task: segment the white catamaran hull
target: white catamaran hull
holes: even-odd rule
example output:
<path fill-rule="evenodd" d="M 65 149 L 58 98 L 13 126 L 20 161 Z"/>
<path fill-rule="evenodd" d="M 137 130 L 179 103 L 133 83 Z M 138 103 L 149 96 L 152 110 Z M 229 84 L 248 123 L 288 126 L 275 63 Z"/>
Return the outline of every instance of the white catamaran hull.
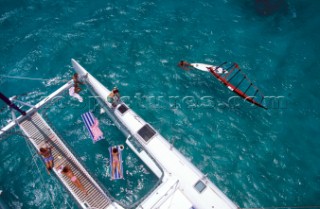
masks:
<path fill-rule="evenodd" d="M 235 209 L 239 208 L 222 192 L 198 169 L 156 131 L 125 104 L 121 103 L 117 107 L 112 109 L 114 115 L 122 125 L 126 127 L 132 137 L 138 141 L 144 149 L 139 151 L 127 140 L 126 142 L 129 146 L 147 165 L 159 178 L 161 175 L 161 184 L 147 197 L 136 208 L 157 208 L 164 209 L 168 208 L 187 209 L 199 209 L 220 208 L 218 209 L 231 208 Z M 112 108 L 110 103 L 108 103 L 106 99 L 110 91 L 106 88 L 80 65 L 76 61 L 72 59 L 72 65 L 81 78 L 83 76 L 87 84 L 91 86 L 94 91 L 103 101 L 109 108 Z M 145 137 L 153 131 L 153 135 L 149 138 Z M 140 133 L 147 129 L 147 134 Z M 122 111 L 125 106 L 125 112 Z"/>

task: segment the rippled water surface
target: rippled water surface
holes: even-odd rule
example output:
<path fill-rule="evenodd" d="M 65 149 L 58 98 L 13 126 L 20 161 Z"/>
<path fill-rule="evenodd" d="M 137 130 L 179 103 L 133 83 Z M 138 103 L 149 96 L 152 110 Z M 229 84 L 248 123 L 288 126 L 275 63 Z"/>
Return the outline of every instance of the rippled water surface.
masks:
<path fill-rule="evenodd" d="M 320 18 L 318 14 L 320 3 L 316 1 L 281 0 L 277 1 L 237 0 L 197 1 L 93 1 L 17 1 L 0 0 L 0 91 L 9 96 L 18 95 L 20 99 L 34 104 L 64 84 L 74 74 L 69 59 L 74 58 L 107 87 L 118 86 L 123 97 L 137 113 L 152 125 L 179 150 L 199 168 L 231 199 L 242 208 L 256 208 L 278 206 L 320 206 L 319 126 L 320 122 L 319 95 L 319 55 L 320 51 L 319 32 Z M 99 114 L 99 109 L 88 101 L 81 105 L 64 94 L 61 102 L 50 105 L 40 113 L 52 124 L 68 145 L 110 194 L 124 204 L 132 204 L 148 192 L 158 180 L 127 146 L 124 153 L 125 181 L 111 182 L 107 175 L 108 145 L 124 143 L 125 138 L 108 117 Z M 54 175 L 48 176 L 42 163 L 29 142 L 22 137 L 20 130 L 14 129 L 11 135 L 0 140 L 0 199 L 12 208 L 79 208 Z M 225 61 L 237 62 L 241 68 L 268 98 L 269 110 L 255 108 L 246 102 L 232 99 L 233 94 L 208 73 L 199 71 L 187 72 L 177 68 L 177 62 L 182 59 L 192 62 L 211 63 L 217 65 Z M 101 122 L 107 140 L 94 144 L 88 139 L 79 114 L 92 109 Z M 12 116 L 1 102 L 1 127 Z M 89 92 L 84 88 L 83 92 L 84 100 L 89 101 Z"/>

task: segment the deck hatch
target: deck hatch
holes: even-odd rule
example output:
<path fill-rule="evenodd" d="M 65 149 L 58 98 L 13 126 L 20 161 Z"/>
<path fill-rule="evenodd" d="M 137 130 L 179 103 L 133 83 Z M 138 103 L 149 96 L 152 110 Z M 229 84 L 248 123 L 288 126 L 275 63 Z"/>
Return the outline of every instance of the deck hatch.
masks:
<path fill-rule="evenodd" d="M 206 186 L 200 179 L 194 186 L 194 187 L 200 194 L 206 187 Z"/>
<path fill-rule="evenodd" d="M 138 132 L 139 135 L 143 138 L 145 142 L 148 142 L 156 133 L 156 131 L 152 128 L 151 128 L 149 124 L 145 124 Z"/>
<path fill-rule="evenodd" d="M 129 109 L 126 105 L 122 104 L 118 107 L 118 111 L 122 114 L 123 114 Z"/>

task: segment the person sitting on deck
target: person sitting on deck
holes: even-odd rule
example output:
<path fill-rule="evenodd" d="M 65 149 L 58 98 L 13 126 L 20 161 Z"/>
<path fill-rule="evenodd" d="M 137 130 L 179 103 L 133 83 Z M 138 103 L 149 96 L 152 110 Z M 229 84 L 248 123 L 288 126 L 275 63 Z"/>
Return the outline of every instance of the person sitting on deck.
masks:
<path fill-rule="evenodd" d="M 77 99 L 78 99 L 79 102 L 83 102 L 83 98 L 79 95 L 80 90 L 81 92 L 81 87 L 80 89 L 79 84 L 84 84 L 84 83 L 79 81 L 78 79 L 78 75 L 76 72 L 73 76 L 73 80 L 74 86 L 69 89 L 69 95 Z"/>
<path fill-rule="evenodd" d="M 119 91 L 115 86 L 112 91 L 110 93 L 107 98 L 107 101 L 112 104 L 113 107 L 116 107 L 120 99 L 120 95 Z"/>
<path fill-rule="evenodd" d="M 78 178 L 78 177 L 74 176 L 76 175 L 74 174 L 69 166 L 64 166 L 62 165 L 58 167 L 58 172 L 63 174 L 69 178 L 70 178 L 71 182 L 73 182 L 73 184 L 86 194 L 88 194 L 87 190 L 84 187 Z"/>
<path fill-rule="evenodd" d="M 112 155 L 113 159 L 112 164 L 112 179 L 114 176 L 115 170 L 117 169 L 120 175 L 120 178 L 122 178 L 122 175 L 120 163 L 119 156 L 118 148 L 117 147 L 113 147 L 112 150 Z"/>
<path fill-rule="evenodd" d="M 42 147 L 38 150 L 40 151 L 39 154 L 43 156 L 43 159 L 46 165 L 46 168 L 49 175 L 50 175 L 50 171 L 53 167 L 54 156 L 53 158 L 51 151 L 51 149 L 54 147 L 50 146 L 52 147 Z"/>
<path fill-rule="evenodd" d="M 79 84 L 85 84 L 83 82 L 79 81 L 79 78 L 77 73 L 76 72 L 73 76 L 73 79 L 72 77 L 74 84 L 74 91 L 75 93 L 79 93 L 81 91 L 81 87 L 80 89 Z"/>
<path fill-rule="evenodd" d="M 73 78 L 74 84 L 85 84 L 83 82 L 79 81 L 79 78 L 77 73 L 74 73 Z"/>
<path fill-rule="evenodd" d="M 178 64 L 179 67 L 185 70 L 190 70 L 190 66 L 191 67 L 193 66 L 189 63 L 185 61 L 181 60 Z"/>

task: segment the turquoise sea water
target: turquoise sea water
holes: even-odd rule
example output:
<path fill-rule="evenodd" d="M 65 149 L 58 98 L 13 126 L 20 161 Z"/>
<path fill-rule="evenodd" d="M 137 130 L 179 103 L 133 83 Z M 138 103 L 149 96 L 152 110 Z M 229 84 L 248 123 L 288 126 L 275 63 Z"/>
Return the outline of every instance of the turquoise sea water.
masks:
<path fill-rule="evenodd" d="M 320 18 L 318 14 L 320 2 L 291 0 L 284 1 L 233 0 L 201 1 L 93 1 L 16 1 L 0 0 L 0 90 L 8 96 L 19 95 L 21 100 L 34 104 L 69 80 L 73 72 L 70 59 L 74 58 L 106 86 L 110 88 L 117 86 L 132 109 L 152 125 L 179 150 L 207 175 L 227 196 L 242 208 L 251 208 L 297 206 L 320 206 L 319 126 L 320 122 L 319 93 L 320 84 L 319 61 L 320 45 L 319 34 Z M 99 116 L 108 139 L 93 145 L 86 135 L 80 117 L 81 112 L 92 110 L 99 112 L 93 104 L 86 102 L 83 107 L 65 94 L 61 103 L 49 106 L 42 112 L 75 153 L 110 193 L 124 204 L 131 204 L 148 192 L 157 179 L 129 149 L 125 150 L 125 172 L 126 180 L 114 183 L 106 176 L 108 157 L 107 147 L 114 143 L 124 143 L 124 136 L 116 129 L 108 118 Z M 41 160 L 27 141 L 19 135 L 12 135 L 0 141 L 0 199 L 13 208 L 79 208 L 56 178 L 47 175 Z M 237 62 L 243 70 L 265 95 L 278 98 L 268 100 L 269 109 L 254 108 L 247 103 L 237 100 L 237 107 L 230 98 L 235 95 L 207 73 L 199 71 L 186 72 L 177 68 L 177 62 L 182 59 L 191 62 L 211 63 L 217 65 L 225 61 Z M 1 102 L 1 126 L 5 125 L 11 114 Z M 82 95 L 88 100 L 89 93 L 85 88 Z"/>

